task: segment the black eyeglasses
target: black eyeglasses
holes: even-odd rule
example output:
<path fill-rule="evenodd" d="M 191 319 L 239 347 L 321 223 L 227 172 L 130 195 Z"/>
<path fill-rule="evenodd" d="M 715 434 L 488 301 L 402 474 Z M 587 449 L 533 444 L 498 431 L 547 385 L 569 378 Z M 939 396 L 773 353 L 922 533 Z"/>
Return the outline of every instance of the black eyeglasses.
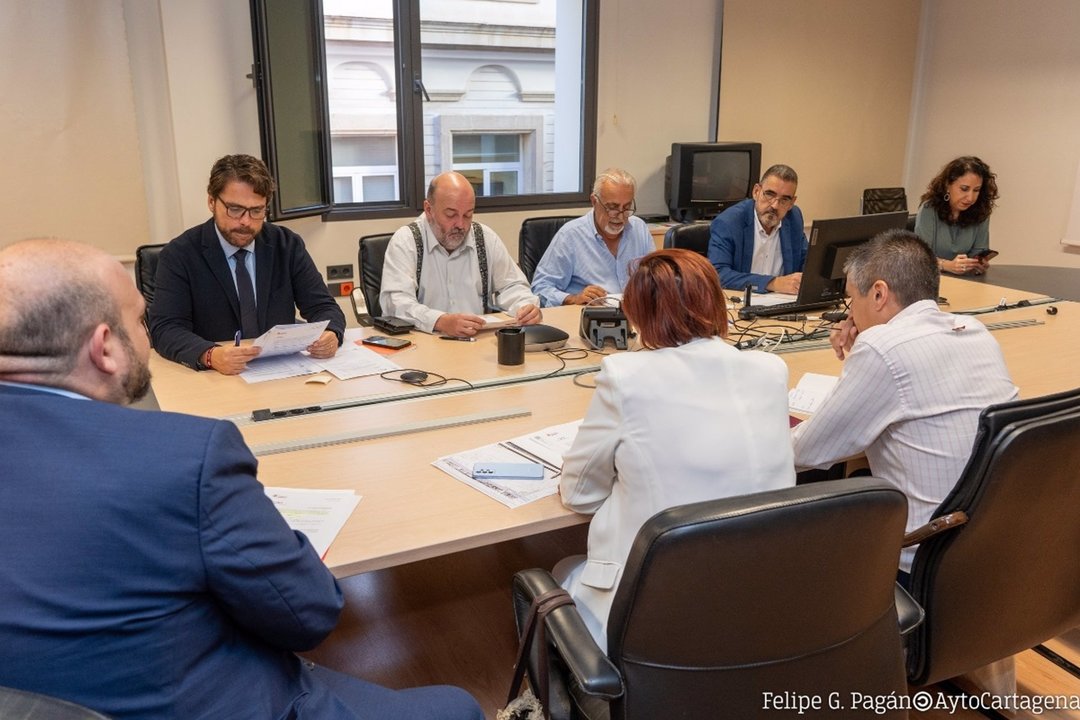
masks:
<path fill-rule="evenodd" d="M 214 198 L 224 206 L 227 216 L 232 219 L 240 219 L 246 214 L 253 220 L 257 220 L 261 219 L 266 215 L 267 209 L 266 205 L 251 207 L 247 207 L 240 205 L 236 205 L 227 203 L 219 197 Z"/>
<path fill-rule="evenodd" d="M 787 207 L 793 204 L 795 199 L 793 196 L 787 195 L 779 195 L 774 190 L 762 190 L 762 197 L 769 206 L 775 203 L 782 207 Z"/>
<path fill-rule="evenodd" d="M 621 207 L 616 204 L 605 204 L 599 196 L 595 194 L 593 195 L 600 204 L 602 208 L 610 217 L 631 216 L 636 213 L 636 201 L 631 203 L 629 207 Z"/>

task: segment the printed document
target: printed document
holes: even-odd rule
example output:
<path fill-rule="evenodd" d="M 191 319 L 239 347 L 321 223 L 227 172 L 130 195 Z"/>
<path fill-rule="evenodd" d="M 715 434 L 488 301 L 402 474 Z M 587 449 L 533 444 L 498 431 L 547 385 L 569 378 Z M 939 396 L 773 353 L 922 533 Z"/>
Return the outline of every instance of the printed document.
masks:
<path fill-rule="evenodd" d="M 831 391 L 838 381 L 839 377 L 806 372 L 799 381 L 796 387 L 789 391 L 789 410 L 809 414 L 816 412 L 825 398 Z"/>
<path fill-rule="evenodd" d="M 313 546 L 320 558 L 324 558 L 331 544 L 352 513 L 361 497 L 351 490 L 316 490 L 275 487 L 266 487 L 264 491 L 280 512 L 291 529 L 304 533 Z"/>
<path fill-rule="evenodd" d="M 328 325 L 328 319 L 314 323 L 304 323 L 277 325 L 253 341 L 253 345 L 263 348 L 258 358 L 266 358 L 281 355 L 298 353 L 304 350 L 319 338 Z"/>

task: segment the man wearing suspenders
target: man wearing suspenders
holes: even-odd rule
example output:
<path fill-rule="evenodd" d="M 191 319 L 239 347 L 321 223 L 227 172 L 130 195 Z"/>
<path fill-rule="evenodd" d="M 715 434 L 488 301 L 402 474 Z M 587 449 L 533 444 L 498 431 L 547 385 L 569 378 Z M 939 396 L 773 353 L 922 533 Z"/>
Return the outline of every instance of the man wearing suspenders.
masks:
<path fill-rule="evenodd" d="M 430 183 L 424 205 L 424 212 L 413 222 L 397 230 L 391 239 L 385 256 L 380 299 L 384 314 L 408 320 L 421 331 L 468 338 L 484 327 L 482 314 L 503 310 L 523 325 L 537 323 L 542 319 L 538 298 L 531 292 L 528 281 L 509 255 L 499 236 L 489 227 L 472 221 L 475 204 L 475 191 L 463 175 L 450 171 L 437 176 Z"/>

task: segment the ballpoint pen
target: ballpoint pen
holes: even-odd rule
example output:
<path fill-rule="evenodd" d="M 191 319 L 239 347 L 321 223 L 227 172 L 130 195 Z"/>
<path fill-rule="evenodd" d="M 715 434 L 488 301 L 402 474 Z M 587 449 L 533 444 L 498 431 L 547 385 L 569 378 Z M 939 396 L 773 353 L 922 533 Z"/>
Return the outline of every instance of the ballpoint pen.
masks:
<path fill-rule="evenodd" d="M 237 330 L 234 337 L 234 342 L 235 346 L 239 346 L 242 334 L 242 330 Z"/>
<path fill-rule="evenodd" d="M 448 340 L 468 342 L 475 342 L 475 337 L 453 336 L 444 336 L 439 336 L 439 339 Z"/>

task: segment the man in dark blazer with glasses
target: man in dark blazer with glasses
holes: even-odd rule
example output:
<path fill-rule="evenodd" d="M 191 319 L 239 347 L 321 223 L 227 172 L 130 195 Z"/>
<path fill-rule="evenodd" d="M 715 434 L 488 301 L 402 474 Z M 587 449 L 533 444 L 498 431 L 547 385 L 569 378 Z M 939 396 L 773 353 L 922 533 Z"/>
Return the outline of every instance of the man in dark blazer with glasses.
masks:
<path fill-rule="evenodd" d="M 155 349 L 163 356 L 194 369 L 212 369 L 227 375 L 241 372 L 259 349 L 228 341 L 259 336 L 275 325 L 295 323 L 297 311 L 307 322 L 329 321 L 325 333 L 307 349 L 314 358 L 333 357 L 343 338 L 345 320 L 298 234 L 264 220 L 276 185 L 263 161 L 248 155 L 228 155 L 213 165 L 208 185 L 208 206 L 213 218 L 186 231 L 166 245 L 159 255 L 154 300 L 148 316 Z"/>

